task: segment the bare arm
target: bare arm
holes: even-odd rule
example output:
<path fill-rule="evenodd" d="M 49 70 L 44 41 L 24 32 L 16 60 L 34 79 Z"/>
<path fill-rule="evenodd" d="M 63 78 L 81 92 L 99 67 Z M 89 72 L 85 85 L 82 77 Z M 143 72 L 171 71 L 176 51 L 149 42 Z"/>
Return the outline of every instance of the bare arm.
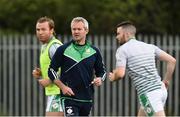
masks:
<path fill-rule="evenodd" d="M 41 69 L 37 67 L 35 67 L 35 68 L 32 72 L 33 77 L 37 79 L 39 83 L 40 84 L 45 87 L 49 85 L 50 83 L 51 85 L 51 80 L 47 78 L 43 79 L 39 77 L 42 77 Z"/>
<path fill-rule="evenodd" d="M 38 80 L 39 84 L 40 84 L 45 87 L 46 87 L 52 83 L 50 79 L 46 78 L 44 79 L 40 79 Z"/>
<path fill-rule="evenodd" d="M 163 80 L 163 81 L 165 84 L 167 88 L 169 84 L 169 82 L 172 78 L 173 73 L 175 68 L 176 63 L 176 59 L 174 58 L 170 55 L 163 51 L 162 51 L 159 56 L 159 60 L 164 61 L 167 63 L 166 71 L 165 76 Z"/>
<path fill-rule="evenodd" d="M 125 67 L 120 67 L 116 68 L 115 70 L 112 70 L 114 71 L 109 73 L 109 77 L 110 81 L 115 81 L 121 79 L 125 76 Z"/>

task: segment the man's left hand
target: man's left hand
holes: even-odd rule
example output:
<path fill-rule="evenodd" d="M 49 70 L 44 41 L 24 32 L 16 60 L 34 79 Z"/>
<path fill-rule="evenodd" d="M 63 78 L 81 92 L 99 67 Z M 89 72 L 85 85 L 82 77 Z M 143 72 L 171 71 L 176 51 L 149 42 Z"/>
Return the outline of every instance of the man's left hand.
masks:
<path fill-rule="evenodd" d="M 95 85 L 95 86 L 99 86 L 102 85 L 102 78 L 100 77 L 98 77 L 94 79 L 91 83 Z"/>

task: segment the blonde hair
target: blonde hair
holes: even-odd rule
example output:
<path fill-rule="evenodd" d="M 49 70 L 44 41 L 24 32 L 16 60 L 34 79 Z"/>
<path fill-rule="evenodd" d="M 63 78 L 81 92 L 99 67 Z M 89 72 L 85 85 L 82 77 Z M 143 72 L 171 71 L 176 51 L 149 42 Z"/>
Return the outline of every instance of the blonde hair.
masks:
<path fill-rule="evenodd" d="M 53 20 L 53 19 L 50 18 L 46 16 L 42 17 L 37 20 L 37 23 L 41 23 L 48 22 L 50 30 L 51 29 L 53 29 L 53 34 L 55 37 L 56 34 L 54 30 L 55 26 L 55 24 Z"/>

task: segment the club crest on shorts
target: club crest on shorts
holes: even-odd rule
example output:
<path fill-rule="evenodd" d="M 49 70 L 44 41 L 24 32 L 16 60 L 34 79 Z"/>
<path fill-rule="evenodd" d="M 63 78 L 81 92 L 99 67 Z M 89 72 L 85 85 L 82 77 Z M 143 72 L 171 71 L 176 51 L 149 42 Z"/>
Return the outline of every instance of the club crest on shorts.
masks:
<path fill-rule="evenodd" d="M 52 106 L 53 110 L 54 109 L 58 108 L 58 104 L 56 103 L 55 102 Z"/>
<path fill-rule="evenodd" d="M 67 113 L 70 114 L 74 111 L 71 109 L 67 109 Z"/>
<path fill-rule="evenodd" d="M 67 115 L 73 115 L 73 113 L 74 115 L 73 110 L 71 106 L 70 107 L 66 107 L 66 111 Z"/>

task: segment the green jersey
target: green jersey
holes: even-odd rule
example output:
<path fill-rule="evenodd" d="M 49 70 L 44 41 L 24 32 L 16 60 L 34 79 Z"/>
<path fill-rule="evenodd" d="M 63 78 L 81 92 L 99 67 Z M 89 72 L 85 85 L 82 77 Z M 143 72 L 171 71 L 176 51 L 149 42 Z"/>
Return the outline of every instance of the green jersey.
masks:
<path fill-rule="evenodd" d="M 62 45 L 62 44 L 59 40 L 54 37 L 52 39 L 51 38 L 49 42 L 44 48 L 42 45 L 41 49 L 40 60 L 40 65 L 42 74 L 42 78 L 46 79 L 50 79 L 48 77 L 48 70 L 51 59 L 49 52 L 51 46 L 55 44 L 57 44 Z M 60 94 L 60 90 L 56 85 L 52 83 L 53 84 L 51 84 L 46 87 L 45 88 L 45 94 L 48 95 L 53 95 Z"/>

